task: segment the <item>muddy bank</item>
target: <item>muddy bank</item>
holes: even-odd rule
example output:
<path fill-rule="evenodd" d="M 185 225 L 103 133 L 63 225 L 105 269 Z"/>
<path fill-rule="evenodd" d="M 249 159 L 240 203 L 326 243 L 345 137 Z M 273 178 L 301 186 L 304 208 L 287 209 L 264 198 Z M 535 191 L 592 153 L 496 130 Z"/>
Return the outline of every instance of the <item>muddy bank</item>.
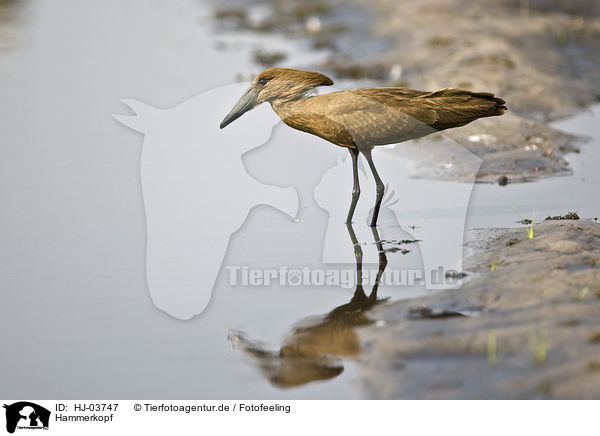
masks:
<path fill-rule="evenodd" d="M 478 231 L 470 247 L 483 251 L 469 258 L 464 267 L 472 277 L 460 290 L 450 291 L 429 297 L 398 302 L 375 309 L 370 315 L 381 321 L 359 330 L 363 347 L 361 359 L 362 371 L 361 383 L 365 397 L 386 398 L 472 399 L 600 398 L 600 224 L 593 221 L 567 220 L 548 220 L 534 226 L 532 239 L 528 238 L 526 228 Z"/>
<path fill-rule="evenodd" d="M 427 0 L 419 3 L 391 0 L 356 0 L 350 1 L 320 0 L 283 2 L 270 0 L 243 5 L 233 0 L 215 7 L 215 17 L 219 29 L 240 30 L 264 33 L 275 32 L 310 42 L 313 49 L 327 51 L 326 59 L 318 65 L 292 65 L 296 67 L 317 69 L 331 75 L 341 87 L 395 85 L 430 90 L 451 87 L 494 92 L 506 100 L 510 111 L 504 117 L 478 121 L 460 129 L 448 131 L 446 140 L 454 140 L 483 159 L 483 164 L 477 180 L 484 182 L 503 181 L 518 182 L 571 173 L 565 154 L 579 150 L 581 142 L 548 126 L 546 122 L 571 115 L 599 101 L 600 97 L 600 16 L 597 3 L 592 0 L 564 3 L 550 0 L 531 0 L 527 2 L 512 0 L 471 2 L 464 0 Z M 459 181 L 470 181 L 470 175 L 462 174 L 460 162 L 444 171 L 431 171 L 428 167 L 442 158 L 448 162 L 443 141 L 424 140 L 419 147 L 411 141 L 397 151 L 408 154 L 425 166 L 414 176 Z M 286 65 L 286 52 L 269 53 L 258 49 L 255 55 L 257 70 L 274 65 Z"/>
<path fill-rule="evenodd" d="M 447 86 L 474 89 L 488 89 L 501 95 L 508 100 L 513 111 L 528 118 L 547 120 L 568 116 L 598 101 L 600 97 L 600 25 L 597 2 L 591 0 L 572 3 L 566 8 L 558 2 L 535 0 L 525 2 L 513 0 L 472 2 L 464 0 L 426 0 L 416 5 L 411 2 L 384 0 L 366 3 L 378 12 L 377 34 L 394 39 L 393 49 L 377 57 L 380 62 L 395 60 L 403 66 L 404 78 L 411 86 L 427 89 Z"/>
<path fill-rule="evenodd" d="M 549 127 L 545 122 L 573 114 L 597 102 L 600 97 L 600 24 L 597 2 L 581 1 L 565 5 L 558 2 L 539 0 L 524 2 L 506 0 L 473 2 L 457 0 L 428 0 L 418 3 L 379 0 L 375 2 L 364 2 L 365 7 L 372 7 L 378 11 L 375 34 L 392 40 L 391 49 L 375 57 L 374 61 L 386 65 L 397 63 L 403 72 L 400 84 L 423 89 L 454 87 L 495 92 L 508 102 L 511 116 L 475 122 L 464 128 L 448 132 L 448 136 L 483 159 L 478 181 L 493 181 L 504 177 L 516 182 L 569 173 L 570 169 L 563 155 L 580 148 L 580 142 Z M 444 152 L 443 144 L 434 144 L 419 154 L 424 163 Z M 446 172 L 446 179 L 462 179 L 460 172 L 450 169 Z M 485 136 L 490 140 L 473 142 L 469 138 Z"/>
<path fill-rule="evenodd" d="M 462 128 L 447 131 L 398 145 L 394 151 L 412 161 L 413 177 L 452 181 L 471 181 L 475 177 L 477 182 L 506 184 L 533 181 L 540 178 L 573 174 L 565 155 L 569 153 L 579 153 L 587 141 L 585 138 L 558 131 L 542 123 L 524 118 L 509 112 L 501 117 L 481 119 Z M 472 174 L 472 162 L 456 153 L 456 144 L 470 152 L 481 160 L 481 166 L 476 174 Z"/>

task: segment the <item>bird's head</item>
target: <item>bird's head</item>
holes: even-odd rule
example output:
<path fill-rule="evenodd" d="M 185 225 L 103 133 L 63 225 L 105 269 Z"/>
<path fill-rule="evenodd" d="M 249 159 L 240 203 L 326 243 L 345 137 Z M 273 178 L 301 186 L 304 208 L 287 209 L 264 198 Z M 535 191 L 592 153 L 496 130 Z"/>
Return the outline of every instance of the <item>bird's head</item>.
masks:
<path fill-rule="evenodd" d="M 253 81 L 251 85 L 246 91 L 220 125 L 221 129 L 261 103 L 268 102 L 272 104 L 295 100 L 301 98 L 318 86 L 325 86 L 332 85 L 333 81 L 329 77 L 317 72 L 298 70 L 286 68 L 269 68 L 258 75 Z"/>

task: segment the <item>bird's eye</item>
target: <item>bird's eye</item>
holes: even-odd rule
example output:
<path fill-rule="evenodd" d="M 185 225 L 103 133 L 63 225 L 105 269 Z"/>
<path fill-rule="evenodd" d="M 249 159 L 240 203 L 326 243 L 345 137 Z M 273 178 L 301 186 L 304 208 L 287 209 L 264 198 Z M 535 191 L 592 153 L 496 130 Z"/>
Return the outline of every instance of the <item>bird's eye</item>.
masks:
<path fill-rule="evenodd" d="M 268 82 L 268 79 L 262 78 L 261 79 L 260 78 L 258 82 L 261 86 L 265 86 Z"/>

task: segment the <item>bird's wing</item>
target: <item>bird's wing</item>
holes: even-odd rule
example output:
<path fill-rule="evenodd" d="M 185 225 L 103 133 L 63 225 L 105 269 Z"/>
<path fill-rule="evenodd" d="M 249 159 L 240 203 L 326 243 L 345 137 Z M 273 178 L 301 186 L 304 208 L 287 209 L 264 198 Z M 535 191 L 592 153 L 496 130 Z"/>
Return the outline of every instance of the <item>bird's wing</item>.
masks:
<path fill-rule="evenodd" d="M 419 96 L 426 94 L 420 91 L 411 90 L 404 88 L 373 88 L 347 91 L 343 91 L 331 98 L 327 106 L 327 116 L 344 127 L 358 145 L 379 145 L 399 142 L 423 136 L 433 132 L 433 126 L 437 120 L 436 107 L 420 102 Z"/>
<path fill-rule="evenodd" d="M 292 127 L 321 137 L 335 144 L 349 146 L 369 146 L 396 143 L 424 136 L 436 131 L 464 125 L 478 118 L 502 114 L 504 110 L 504 101 L 489 93 L 478 93 L 457 89 L 447 89 L 431 92 L 396 87 L 394 88 L 375 88 L 359 89 L 329 93 L 301 100 L 295 105 L 293 110 L 287 111 L 282 119 Z"/>
<path fill-rule="evenodd" d="M 430 92 L 411 89 L 403 87 L 380 87 L 376 88 L 368 88 L 356 89 L 348 91 L 358 95 L 366 96 L 367 97 L 386 101 L 401 98 L 413 98 L 429 94 Z"/>

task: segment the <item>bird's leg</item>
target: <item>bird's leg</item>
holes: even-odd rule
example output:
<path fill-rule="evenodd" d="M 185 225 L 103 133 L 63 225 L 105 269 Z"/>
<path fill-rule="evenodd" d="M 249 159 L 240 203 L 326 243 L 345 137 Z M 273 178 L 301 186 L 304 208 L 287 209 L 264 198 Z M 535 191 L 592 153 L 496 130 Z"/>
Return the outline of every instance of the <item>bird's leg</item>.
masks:
<path fill-rule="evenodd" d="M 378 174 L 373 161 L 371 153 L 371 150 L 364 150 L 362 152 L 368 162 L 370 168 L 374 177 L 376 184 L 376 202 L 374 207 L 372 219 L 370 225 L 371 227 L 375 227 L 377 224 L 377 220 L 381 204 L 382 199 L 384 194 L 385 187 Z"/>
<path fill-rule="evenodd" d="M 350 208 L 347 215 L 346 224 L 351 224 L 354 212 L 360 195 L 360 191 L 358 169 L 358 157 L 359 153 L 357 148 L 348 148 L 352 159 L 353 175 L 353 184 L 352 199 L 351 203 Z"/>
<path fill-rule="evenodd" d="M 353 246 L 356 263 L 356 289 L 352 300 L 366 300 L 367 296 L 365 295 L 362 283 L 362 264 L 363 252 L 355 233 L 351 223 L 347 223 L 346 226 L 350 236 Z"/>
<path fill-rule="evenodd" d="M 378 250 L 379 262 L 379 267 L 371 293 L 368 298 L 376 301 L 377 297 L 377 293 L 380 281 L 388 262 L 387 257 L 384 250 L 381 239 L 376 227 L 372 226 L 372 233 Z"/>

